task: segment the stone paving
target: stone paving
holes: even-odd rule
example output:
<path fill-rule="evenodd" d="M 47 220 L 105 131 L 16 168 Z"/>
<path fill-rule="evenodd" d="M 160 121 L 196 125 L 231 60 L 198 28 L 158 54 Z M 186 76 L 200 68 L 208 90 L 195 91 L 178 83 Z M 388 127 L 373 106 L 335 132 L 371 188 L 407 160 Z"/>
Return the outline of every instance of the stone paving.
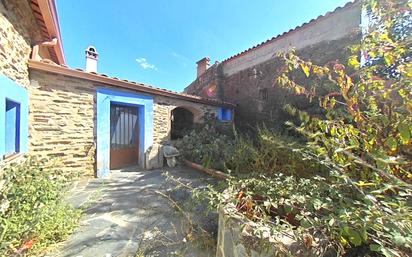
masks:
<path fill-rule="evenodd" d="M 123 257 L 136 256 L 215 256 L 215 245 L 205 241 L 205 237 L 196 239 L 197 232 L 193 231 L 188 235 L 189 228 L 204 227 L 213 237 L 217 231 L 217 215 L 213 213 L 208 215 L 204 214 L 204 204 L 195 203 L 188 213 L 193 219 L 193 226 L 189 226 L 186 218 L 174 205 L 173 201 L 177 202 L 179 206 L 187 206 L 191 195 L 187 189 L 176 188 L 176 183 L 164 177 L 166 172 L 186 184 L 190 183 L 193 187 L 202 187 L 210 183 L 215 183 L 215 180 L 200 172 L 188 168 L 178 167 L 172 169 L 168 168 L 149 171 L 137 171 L 137 169 L 131 169 L 123 171 L 112 171 L 109 179 L 102 180 L 92 179 L 78 183 L 73 190 L 68 201 L 75 206 L 84 209 L 84 214 L 79 227 L 69 239 L 48 256 L 65 257 L 71 256 L 94 257 L 100 257 L 119 256 Z"/>

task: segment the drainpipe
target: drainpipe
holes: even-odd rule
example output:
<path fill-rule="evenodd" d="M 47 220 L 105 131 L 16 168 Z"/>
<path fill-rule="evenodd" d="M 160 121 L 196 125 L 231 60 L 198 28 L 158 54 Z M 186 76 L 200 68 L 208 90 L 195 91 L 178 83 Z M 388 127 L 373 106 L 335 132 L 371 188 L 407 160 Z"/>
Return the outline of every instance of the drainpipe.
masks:
<path fill-rule="evenodd" d="M 58 39 L 56 38 L 51 39 L 53 40 L 43 42 L 41 43 L 35 44 L 33 47 L 31 59 L 37 61 L 41 61 L 42 59 L 39 54 L 40 46 L 49 47 L 53 47 L 57 45 Z"/>

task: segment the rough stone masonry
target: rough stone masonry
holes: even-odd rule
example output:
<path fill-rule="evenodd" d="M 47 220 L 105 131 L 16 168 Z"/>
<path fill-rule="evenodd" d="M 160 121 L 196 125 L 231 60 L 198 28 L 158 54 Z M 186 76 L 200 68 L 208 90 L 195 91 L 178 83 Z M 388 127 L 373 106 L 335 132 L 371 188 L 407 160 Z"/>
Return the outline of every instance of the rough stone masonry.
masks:
<path fill-rule="evenodd" d="M 29 85 L 29 73 L 27 64 L 31 51 L 32 34 L 38 31 L 35 26 L 29 24 L 36 24 L 32 15 L 31 14 L 31 10 L 27 2 L 15 1 L 0 1 L 0 72 L 23 86 L 27 88 Z"/>
<path fill-rule="evenodd" d="M 80 172 L 87 175 L 93 175 L 95 162 L 96 146 L 96 89 L 103 86 L 87 80 L 31 70 L 30 75 L 30 127 L 30 152 L 43 158 L 58 157 L 65 172 Z M 146 156 L 146 168 L 153 168 L 163 166 L 163 157 L 161 153 L 161 145 L 170 140 L 171 112 L 175 107 L 182 106 L 194 111 L 194 122 L 203 122 L 203 117 L 210 115 L 216 116 L 219 108 L 189 101 L 154 95 L 154 115 L 153 119 L 154 133 L 154 142 Z M 114 90 L 116 87 L 105 86 Z"/>
<path fill-rule="evenodd" d="M 245 130 L 263 122 L 270 126 L 284 131 L 283 123 L 291 118 L 283 109 L 286 102 L 303 109 L 316 111 L 316 104 L 310 103 L 303 97 L 297 97 L 275 84 L 276 75 L 279 71 L 280 63 L 276 57 L 276 53 L 287 51 L 294 47 L 297 51 L 298 55 L 317 64 L 324 64 L 331 61 L 339 61 L 345 64 L 350 53 L 348 46 L 360 41 L 361 7 L 360 1 L 356 1 L 345 6 L 282 34 L 225 60 L 210 67 L 193 81 L 185 90 L 186 93 L 206 97 L 211 97 L 236 104 L 236 116 L 235 121 L 238 128 Z"/>

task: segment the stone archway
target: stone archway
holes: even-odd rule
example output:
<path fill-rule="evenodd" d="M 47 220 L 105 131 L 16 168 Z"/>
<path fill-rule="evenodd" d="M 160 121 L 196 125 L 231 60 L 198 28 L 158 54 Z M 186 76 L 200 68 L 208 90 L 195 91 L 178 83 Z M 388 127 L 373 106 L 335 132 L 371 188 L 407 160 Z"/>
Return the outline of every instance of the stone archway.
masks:
<path fill-rule="evenodd" d="M 189 131 L 194 128 L 195 115 L 192 111 L 187 108 L 183 107 L 177 107 L 171 111 L 171 140 L 174 140 L 182 138 Z"/>

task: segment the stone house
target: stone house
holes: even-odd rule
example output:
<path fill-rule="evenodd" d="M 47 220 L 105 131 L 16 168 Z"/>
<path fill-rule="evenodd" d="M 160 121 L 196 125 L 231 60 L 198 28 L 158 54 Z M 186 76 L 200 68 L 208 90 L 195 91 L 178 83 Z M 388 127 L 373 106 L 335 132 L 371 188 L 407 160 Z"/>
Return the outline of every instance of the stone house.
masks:
<path fill-rule="evenodd" d="M 339 61 L 346 64 L 346 58 L 351 54 L 347 46 L 360 42 L 361 8 L 361 2 L 356 0 L 319 17 L 235 55 L 221 62 L 217 62 L 210 66 L 210 59 L 206 57 L 197 62 L 197 78 L 184 89 L 185 93 L 226 101 L 236 104 L 236 128 L 249 128 L 263 122 L 280 130 L 284 130 L 283 123 L 291 118 L 283 109 L 284 103 L 290 103 L 307 110 L 316 109 L 318 103 L 311 103 L 302 97 L 297 97 L 275 84 L 276 75 L 279 69 L 279 59 L 275 57 L 278 52 L 283 52 L 295 48 L 299 56 L 316 64 L 324 64 L 331 61 Z"/>
<path fill-rule="evenodd" d="M 98 54 L 95 47 L 86 48 L 86 70 L 72 69 L 66 66 L 55 0 L 1 0 L 0 5 L 0 164 L 6 164 L 18 156 L 26 153 L 47 158 L 58 157 L 66 172 L 81 172 L 99 177 L 107 177 L 111 169 L 132 165 L 138 165 L 142 168 L 149 169 L 163 166 L 162 145 L 183 135 L 185 129 L 189 129 L 196 123 L 202 123 L 206 117 L 213 116 L 224 122 L 230 123 L 233 117 L 234 105 L 219 100 L 179 93 L 97 73 Z"/>

